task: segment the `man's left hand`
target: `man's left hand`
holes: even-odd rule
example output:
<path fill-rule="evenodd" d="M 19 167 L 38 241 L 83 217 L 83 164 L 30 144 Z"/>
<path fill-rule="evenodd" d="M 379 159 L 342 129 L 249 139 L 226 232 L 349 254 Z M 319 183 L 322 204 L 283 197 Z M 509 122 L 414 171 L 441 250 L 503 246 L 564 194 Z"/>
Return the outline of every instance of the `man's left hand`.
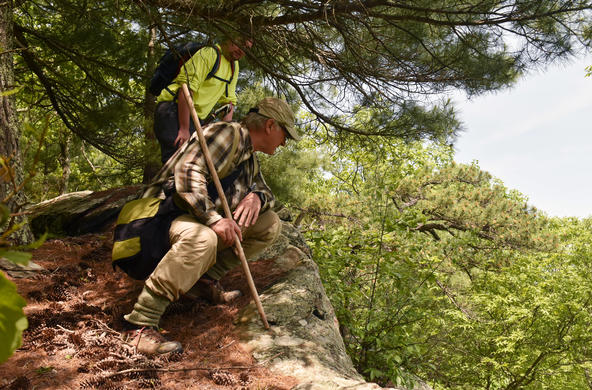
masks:
<path fill-rule="evenodd" d="M 251 192 L 241 200 L 234 212 L 233 215 L 234 220 L 236 221 L 241 229 L 247 228 L 253 225 L 257 221 L 261 207 L 261 201 L 258 195 L 252 192 Z"/>

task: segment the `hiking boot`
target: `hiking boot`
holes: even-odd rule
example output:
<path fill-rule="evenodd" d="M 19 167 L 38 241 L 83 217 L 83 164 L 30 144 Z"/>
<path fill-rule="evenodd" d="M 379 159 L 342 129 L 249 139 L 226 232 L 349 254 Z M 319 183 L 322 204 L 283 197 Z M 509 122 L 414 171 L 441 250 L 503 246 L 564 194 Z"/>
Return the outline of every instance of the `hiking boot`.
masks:
<path fill-rule="evenodd" d="M 201 298 L 205 299 L 214 304 L 226 304 L 236 299 L 242 295 L 240 290 L 225 291 L 219 281 L 211 279 L 203 276 L 185 295 L 191 299 Z"/>
<path fill-rule="evenodd" d="M 148 355 L 160 355 L 173 352 L 181 352 L 183 351 L 181 343 L 167 340 L 159 331 L 151 327 L 142 327 L 142 328 L 124 331 L 122 334 L 123 343 L 124 342 L 135 347 L 136 352 Z"/>

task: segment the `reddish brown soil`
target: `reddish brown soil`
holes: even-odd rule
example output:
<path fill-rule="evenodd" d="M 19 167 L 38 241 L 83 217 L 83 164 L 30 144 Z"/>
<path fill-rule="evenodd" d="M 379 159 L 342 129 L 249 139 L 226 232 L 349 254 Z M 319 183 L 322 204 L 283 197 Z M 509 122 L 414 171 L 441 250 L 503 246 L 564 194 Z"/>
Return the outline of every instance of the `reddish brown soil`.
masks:
<path fill-rule="evenodd" d="M 27 279 L 12 279 L 16 284 L 19 292 L 28 302 L 25 312 L 30 325 L 23 335 L 23 345 L 9 360 L 0 366 L 0 389 L 132 389 L 141 388 L 176 389 L 288 389 L 297 384 L 296 379 L 272 374 L 263 365 L 259 365 L 241 344 L 233 322 L 239 310 L 249 303 L 247 284 L 239 270 L 228 275 L 222 282 L 227 288 L 239 288 L 247 295 L 228 305 L 210 305 L 206 302 L 182 300 L 171 305 L 160 323 L 170 339 L 181 341 L 185 352 L 165 357 L 147 357 L 135 353 L 134 348 L 119 341 L 122 314 L 129 312 L 142 286 L 141 282 L 132 280 L 120 271 L 113 271 L 110 263 L 111 235 L 90 234 L 79 237 L 49 240 L 33 254 L 33 261 L 49 271 Z M 280 275 L 268 275 L 269 259 L 252 264 L 251 271 L 260 290 L 274 281 Z"/>

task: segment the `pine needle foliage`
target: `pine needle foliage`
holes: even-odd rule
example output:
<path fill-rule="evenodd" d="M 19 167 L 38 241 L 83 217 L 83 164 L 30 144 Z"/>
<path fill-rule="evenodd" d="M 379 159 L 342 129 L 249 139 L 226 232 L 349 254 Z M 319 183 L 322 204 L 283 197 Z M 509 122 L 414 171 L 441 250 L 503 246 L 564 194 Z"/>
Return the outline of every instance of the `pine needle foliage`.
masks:
<path fill-rule="evenodd" d="M 154 99 L 145 88 L 157 60 L 167 47 L 188 40 L 213 42 L 238 33 L 252 36 L 255 44 L 242 65 L 241 87 L 258 83 L 274 93 L 302 103 L 302 107 L 314 116 L 317 132 L 326 131 L 328 124 L 337 134 L 350 133 L 366 136 L 400 137 L 409 141 L 424 139 L 453 139 L 460 127 L 445 125 L 455 121 L 454 109 L 433 99 L 435 94 L 459 88 L 472 95 L 510 86 L 525 70 L 569 57 L 590 43 L 590 0 L 426 1 L 342 1 L 332 2 L 305 0 L 256 2 L 239 0 L 222 1 L 157 0 L 115 1 L 32 0 L 15 3 L 13 12 L 17 83 L 27 89 L 26 107 L 33 103 L 57 114 L 65 126 L 82 140 L 131 168 L 143 166 L 153 150 L 145 145 L 144 134 L 151 131 L 149 120 Z M 372 113 L 364 125 L 352 118 L 365 109 Z"/>

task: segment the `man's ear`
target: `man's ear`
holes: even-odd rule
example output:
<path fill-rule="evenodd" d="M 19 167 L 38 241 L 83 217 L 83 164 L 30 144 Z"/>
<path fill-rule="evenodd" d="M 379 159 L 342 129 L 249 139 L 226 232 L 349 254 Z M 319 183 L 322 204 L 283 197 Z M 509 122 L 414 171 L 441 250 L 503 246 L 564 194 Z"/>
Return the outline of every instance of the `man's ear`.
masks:
<path fill-rule="evenodd" d="M 269 118 L 269 119 L 266 120 L 265 125 L 265 130 L 266 134 L 270 134 L 273 129 L 274 119 Z"/>

